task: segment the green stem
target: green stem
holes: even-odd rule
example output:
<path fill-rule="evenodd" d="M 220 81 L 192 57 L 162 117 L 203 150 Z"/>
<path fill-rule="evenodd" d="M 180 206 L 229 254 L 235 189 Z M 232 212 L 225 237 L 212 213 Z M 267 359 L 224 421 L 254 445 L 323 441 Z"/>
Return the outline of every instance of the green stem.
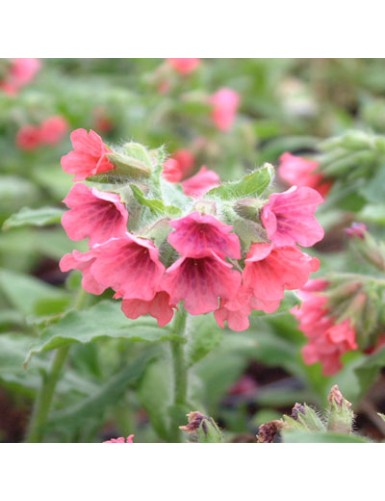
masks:
<path fill-rule="evenodd" d="M 70 345 L 58 349 L 55 354 L 50 371 L 43 376 L 43 383 L 37 395 L 31 419 L 29 425 L 25 441 L 29 443 L 42 442 L 44 435 L 44 429 L 50 410 L 52 401 L 56 388 L 59 379 L 70 349 Z M 74 301 L 73 308 L 79 310 L 83 308 L 87 300 L 88 295 L 81 287 Z"/>
<path fill-rule="evenodd" d="M 45 375 L 43 379 L 43 383 L 36 400 L 35 405 L 26 439 L 26 442 L 41 442 L 44 436 L 44 428 L 50 409 L 52 400 L 56 387 L 58 381 L 69 351 L 70 346 L 66 346 L 57 350 L 49 374 Z"/>
<path fill-rule="evenodd" d="M 173 364 L 174 394 L 174 412 L 172 418 L 172 426 L 171 433 L 172 441 L 176 442 L 180 442 L 181 438 L 179 427 L 182 423 L 181 418 L 186 418 L 183 414 L 183 410 L 186 405 L 187 396 L 188 380 L 187 367 L 185 359 L 184 346 L 184 338 L 187 316 L 185 309 L 181 309 L 177 312 L 174 324 L 173 332 L 177 337 L 171 341 L 171 345 Z"/>

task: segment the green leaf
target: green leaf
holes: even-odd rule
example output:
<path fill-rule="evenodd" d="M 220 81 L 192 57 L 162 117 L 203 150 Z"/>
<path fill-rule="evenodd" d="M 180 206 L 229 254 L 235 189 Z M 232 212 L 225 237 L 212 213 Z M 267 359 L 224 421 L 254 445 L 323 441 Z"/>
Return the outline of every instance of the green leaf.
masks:
<path fill-rule="evenodd" d="M 27 357 L 27 362 L 33 354 L 54 349 L 73 343 L 86 343 L 105 338 L 123 338 L 132 341 L 138 341 L 155 342 L 170 339 L 170 334 L 168 329 L 164 328 L 159 328 L 155 320 L 150 317 L 138 320 L 131 320 L 124 316 L 120 308 L 120 302 L 102 301 L 87 310 L 79 311 L 72 311 L 68 313 L 57 323 L 48 327 L 43 334 L 42 338 L 32 347 Z"/>
<path fill-rule="evenodd" d="M 163 357 L 148 366 L 142 379 L 138 391 L 138 396 L 143 406 L 149 415 L 152 425 L 160 437 L 167 441 L 169 438 L 169 431 L 171 422 L 170 415 L 170 409 L 172 408 L 173 398 L 172 367 L 172 362 L 168 354 L 165 352 Z"/>
<path fill-rule="evenodd" d="M 140 204 L 149 208 L 154 214 L 159 215 L 178 216 L 181 214 L 181 210 L 178 207 L 165 205 L 162 200 L 158 199 L 147 198 L 137 185 L 131 184 L 130 186 L 134 195 L 136 199 Z"/>
<path fill-rule="evenodd" d="M 32 277 L 17 273 L 13 271 L 0 269 L 0 289 L 12 305 L 18 310 L 26 315 L 33 315 L 40 314 L 39 311 L 43 310 L 43 314 L 59 313 L 65 309 L 69 302 L 69 295 L 65 292 L 57 288 L 47 284 Z M 40 307 L 45 300 L 51 305 L 49 309 Z"/>
<path fill-rule="evenodd" d="M 0 335 L 0 381 L 2 385 L 14 391 L 33 397 L 36 391 L 40 389 L 42 381 L 41 372 L 47 372 L 51 366 L 51 360 L 47 357 L 35 357 L 28 370 L 23 365 L 25 354 L 31 345 L 32 338 L 16 332 L 14 333 L 4 333 Z M 96 387 L 91 382 L 80 377 L 71 368 L 67 368 L 57 387 L 57 391 L 60 396 L 69 393 L 74 393 L 86 395 L 95 390 Z"/>
<path fill-rule="evenodd" d="M 269 186 L 274 178 L 274 167 L 270 164 L 266 163 L 260 168 L 246 175 L 239 181 L 237 181 L 224 183 L 220 186 L 212 189 L 205 195 L 219 198 L 226 201 L 247 197 L 260 196 Z"/>
<path fill-rule="evenodd" d="M 186 335 L 188 340 L 186 349 L 187 353 L 187 364 L 191 366 L 203 358 L 215 348 L 219 345 L 223 335 L 223 331 L 216 323 L 212 315 L 202 315 L 198 316 L 188 316 L 186 328 Z"/>
<path fill-rule="evenodd" d="M 370 204 L 365 206 L 360 212 L 357 217 L 360 220 L 370 223 L 374 223 L 378 224 L 385 225 L 385 204 L 378 203 L 376 204 Z"/>
<path fill-rule="evenodd" d="M 370 441 L 366 438 L 355 435 L 351 435 L 329 432 L 308 432 L 300 430 L 295 430 L 291 431 L 281 431 L 283 442 L 288 443 L 369 443 Z"/>
<path fill-rule="evenodd" d="M 42 207 L 38 209 L 32 209 L 25 207 L 15 214 L 14 214 L 4 222 L 2 229 L 4 230 L 8 230 L 12 228 L 23 226 L 43 226 L 60 223 L 61 218 L 65 211 L 61 209 L 53 207 Z"/>
<path fill-rule="evenodd" d="M 47 425 L 57 425 L 63 423 L 71 427 L 77 427 L 82 425 L 84 421 L 90 418 L 102 418 L 105 410 L 109 407 L 117 404 L 126 391 L 129 386 L 135 384 L 142 376 L 146 367 L 154 357 L 154 353 L 151 351 L 146 353 L 121 371 L 110 378 L 106 384 L 96 388 L 94 392 L 86 398 L 66 409 L 53 413 Z"/>

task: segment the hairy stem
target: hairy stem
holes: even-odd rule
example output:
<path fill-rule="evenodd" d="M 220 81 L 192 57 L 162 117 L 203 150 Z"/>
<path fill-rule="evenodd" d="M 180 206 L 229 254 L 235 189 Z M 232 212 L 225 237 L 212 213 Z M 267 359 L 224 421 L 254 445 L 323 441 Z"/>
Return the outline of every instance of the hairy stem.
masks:
<path fill-rule="evenodd" d="M 185 351 L 184 343 L 185 329 L 187 317 L 186 311 L 182 309 L 177 312 L 174 324 L 173 332 L 177 337 L 171 341 L 171 345 L 173 364 L 174 394 L 174 410 L 172 418 L 172 425 L 171 434 L 173 442 L 180 442 L 181 436 L 179 425 L 181 425 L 181 415 L 184 417 L 180 411 L 186 406 L 188 382 L 188 377 L 184 351 Z"/>
<path fill-rule="evenodd" d="M 45 426 L 50 410 L 54 394 L 69 352 L 71 346 L 64 346 L 56 351 L 51 367 L 48 373 L 43 375 L 43 382 L 38 393 L 36 398 L 32 415 L 29 425 L 25 441 L 28 442 L 42 442 L 44 437 Z M 82 309 L 88 297 L 86 292 L 81 287 L 74 301 L 73 308 L 77 310 Z"/>

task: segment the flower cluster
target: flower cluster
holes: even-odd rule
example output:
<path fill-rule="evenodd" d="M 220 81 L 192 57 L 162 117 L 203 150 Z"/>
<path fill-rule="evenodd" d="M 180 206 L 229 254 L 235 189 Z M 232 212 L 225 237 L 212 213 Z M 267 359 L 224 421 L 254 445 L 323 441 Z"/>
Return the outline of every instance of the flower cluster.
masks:
<path fill-rule="evenodd" d="M 94 182 L 104 176 L 108 179 L 108 191 L 101 183 L 91 187 L 83 183 L 76 183 L 64 201 L 70 210 L 64 215 L 62 223 L 69 237 L 74 240 L 88 239 L 89 251 L 82 253 L 76 250 L 62 258 L 60 265 L 62 271 L 77 269 L 83 273 L 82 286 L 90 293 L 99 295 L 110 288 L 114 291 L 114 299 L 122 299 L 122 311 L 131 319 L 148 314 L 157 319 L 159 325 L 163 326 L 170 322 L 176 309 L 182 305 L 192 316 L 213 312 L 218 324 L 222 327 L 227 323 L 230 329 L 240 331 L 249 328 L 249 314 L 254 310 L 273 312 L 278 308 L 286 290 L 300 289 L 308 281 L 310 273 L 318 269 L 319 260 L 302 252 L 297 245 L 309 247 L 323 238 L 323 230 L 313 215 L 322 199 L 318 192 L 308 187 L 293 187 L 283 193 L 271 194 L 267 199 L 259 196 L 226 200 L 215 194 L 226 188 L 215 174 L 203 167 L 198 174 L 185 181 L 181 187 L 159 178 L 158 167 L 148 171 L 149 165 L 140 162 L 151 162 L 151 155 L 142 150 L 136 159 L 132 157 L 139 149 L 131 147 L 129 156 L 111 150 L 95 132 L 79 129 L 70 134 L 74 150 L 62 158 L 62 168 L 80 181 L 90 178 Z M 151 196 L 151 189 L 159 195 L 159 186 L 167 187 L 167 193 L 173 192 L 172 200 L 181 200 L 179 207 L 171 206 Z M 263 174 L 269 175 L 270 169 L 266 166 Z M 253 215 L 243 216 L 250 208 Z"/>
<path fill-rule="evenodd" d="M 62 116 L 56 115 L 58 116 L 52 116 L 46 119 L 38 125 L 25 125 L 20 128 L 16 136 L 16 143 L 19 148 L 23 150 L 32 150 L 42 145 L 48 145 L 53 146 L 62 140 L 68 131 L 68 123 Z"/>
<path fill-rule="evenodd" d="M 356 341 L 356 333 L 350 319 L 346 319 L 340 322 L 336 318 L 333 314 L 328 303 L 329 299 L 325 292 L 329 285 L 327 281 L 319 279 L 309 281 L 299 294 L 302 301 L 301 306 L 295 306 L 291 311 L 294 316 L 298 319 L 300 328 L 308 339 L 308 344 L 303 348 L 302 352 L 305 363 L 310 365 L 319 362 L 322 364 L 324 375 L 332 375 L 339 371 L 342 367 L 341 356 L 347 352 L 358 348 Z"/>
<path fill-rule="evenodd" d="M 4 69 L 4 75 L 0 75 L 0 90 L 1 90 L 10 95 L 15 95 L 26 85 L 33 79 L 40 68 L 41 64 L 38 59 L 30 58 L 19 58 L 17 59 L 12 59 L 6 62 L 6 66 Z"/>

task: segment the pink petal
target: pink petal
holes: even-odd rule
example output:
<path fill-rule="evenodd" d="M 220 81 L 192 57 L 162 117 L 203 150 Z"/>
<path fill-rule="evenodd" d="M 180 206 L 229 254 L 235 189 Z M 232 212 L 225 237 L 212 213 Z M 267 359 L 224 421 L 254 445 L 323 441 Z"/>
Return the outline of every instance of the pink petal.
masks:
<path fill-rule="evenodd" d="M 240 285 L 241 279 L 240 273 L 232 269 L 232 266 L 221 259 L 212 252 L 212 255 L 200 258 L 182 258 L 176 261 L 166 272 L 165 278 L 161 287 L 169 293 L 172 304 L 177 304 L 179 301 L 184 300 L 184 306 L 189 313 L 197 315 L 216 310 L 220 298 L 226 299 L 230 299 L 235 296 Z"/>
<path fill-rule="evenodd" d="M 168 239 L 169 243 L 183 256 L 188 257 L 199 257 L 208 255 L 212 252 L 221 257 L 228 257 L 236 259 L 240 259 L 241 255 L 240 243 L 237 235 L 230 232 L 233 230 L 232 226 L 224 224 L 213 216 L 201 214 L 198 212 L 194 212 L 182 218 L 171 221 L 170 224 L 175 230 L 169 234 Z"/>
<path fill-rule="evenodd" d="M 261 218 L 269 238 L 278 246 L 293 245 L 297 243 L 305 247 L 311 246 L 322 239 L 324 235 L 324 230 L 315 218 L 314 213 L 323 199 L 319 193 L 311 188 L 305 187 L 293 187 L 285 192 L 271 195 L 268 202 L 263 208 Z"/>
<path fill-rule="evenodd" d="M 100 191 L 95 188 L 90 188 L 83 184 L 77 183 L 73 187 L 63 202 L 71 209 L 62 216 L 62 224 L 70 239 L 77 241 L 86 238 L 90 238 L 90 245 L 104 242 L 113 237 L 118 237 L 125 234 L 128 218 L 128 214 L 125 206 L 121 201 L 119 195 Z"/>

